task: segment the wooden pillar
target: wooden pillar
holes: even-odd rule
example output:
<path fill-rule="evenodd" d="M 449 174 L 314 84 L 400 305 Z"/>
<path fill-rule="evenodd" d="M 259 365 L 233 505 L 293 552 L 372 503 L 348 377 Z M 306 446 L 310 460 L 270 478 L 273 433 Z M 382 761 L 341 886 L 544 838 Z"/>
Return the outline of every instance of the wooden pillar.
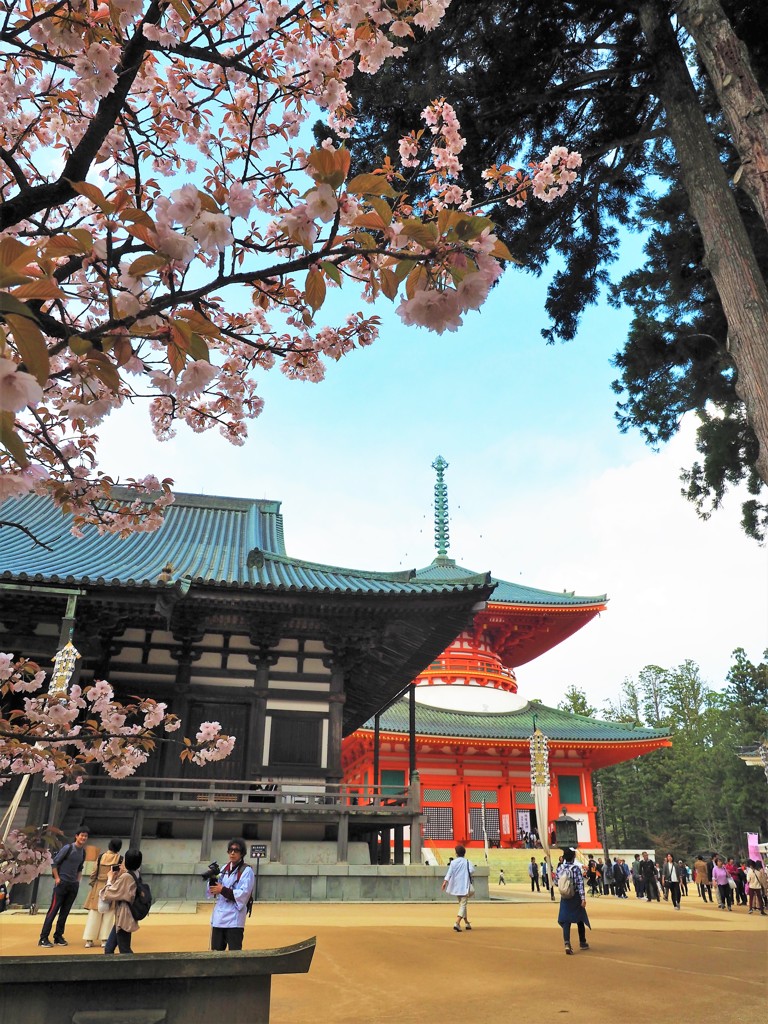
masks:
<path fill-rule="evenodd" d="M 381 841 L 380 848 L 379 863 L 386 865 L 390 864 L 391 858 L 391 830 L 388 828 L 381 828 Z"/>
<path fill-rule="evenodd" d="M 255 676 L 252 694 L 252 703 L 245 765 L 248 778 L 260 778 L 264 773 L 264 740 L 270 667 L 275 664 L 279 657 L 278 653 L 271 653 L 270 648 L 279 642 L 278 637 L 258 638 L 252 636 L 250 641 L 259 647 L 258 654 L 249 655 L 249 660 L 255 667 Z"/>
<path fill-rule="evenodd" d="M 214 831 L 215 815 L 213 811 L 209 811 L 204 813 L 201 846 L 201 850 L 200 861 L 209 862 L 212 855 L 213 835 Z"/>
<path fill-rule="evenodd" d="M 348 858 L 349 814 L 342 812 L 339 819 L 337 841 L 337 862 L 342 863 L 347 862 Z"/>
<path fill-rule="evenodd" d="M 409 694 L 409 779 L 412 777 L 416 769 L 416 698 L 415 700 L 416 689 L 415 685 L 411 683 Z"/>
<path fill-rule="evenodd" d="M 463 842 L 467 836 L 467 811 L 465 797 L 465 786 L 463 774 L 463 764 L 459 764 L 459 777 L 456 782 L 452 784 L 453 833 L 454 842 Z"/>
<path fill-rule="evenodd" d="M 279 862 L 281 858 L 282 828 L 283 820 L 283 814 L 276 811 L 272 818 L 271 842 L 270 849 L 270 862 Z"/>
<path fill-rule="evenodd" d="M 372 794 L 374 798 L 378 795 L 378 789 L 380 782 L 380 714 L 377 713 L 374 717 L 373 761 L 373 789 Z"/>
<path fill-rule="evenodd" d="M 515 825 L 512 793 L 513 795 L 512 783 L 509 777 L 509 764 L 502 763 L 502 776 L 504 780 L 499 789 L 499 799 L 500 835 L 502 844 L 506 841 L 515 841 Z M 505 830 L 505 817 L 510 826 Z"/>
<path fill-rule="evenodd" d="M 398 825 L 394 827 L 394 863 L 398 865 L 404 864 L 404 825 Z"/>
<path fill-rule="evenodd" d="M 378 831 L 373 831 L 370 835 L 368 841 L 369 853 L 369 857 L 371 865 L 377 864 L 378 860 L 378 845 L 379 835 Z"/>
<path fill-rule="evenodd" d="M 331 672 L 331 679 L 329 699 L 329 720 L 327 762 L 328 782 L 339 784 L 342 780 L 341 752 L 343 733 L 343 715 L 345 699 L 344 686 L 345 673 L 343 664 L 334 659 Z"/>
<path fill-rule="evenodd" d="M 417 769 L 412 775 L 409 787 L 409 808 L 412 812 L 410 831 L 410 864 L 422 864 L 422 841 L 421 826 L 422 818 L 420 774 Z"/>
<path fill-rule="evenodd" d="M 172 711 L 183 723 L 185 728 L 191 728 L 188 718 L 189 694 L 192 672 L 192 664 L 200 658 L 202 651 L 193 651 L 192 646 L 202 641 L 204 635 L 199 629 L 189 628 L 182 632 L 173 632 L 178 645 L 170 651 L 171 657 L 177 661 L 177 668 L 172 705 Z M 178 755 L 173 744 L 163 744 L 158 771 L 160 777 L 172 777 L 178 775 Z"/>
<path fill-rule="evenodd" d="M 144 810 L 141 808 L 136 808 L 133 813 L 130 837 L 130 847 L 138 849 L 141 845 L 143 831 L 144 815 Z"/>

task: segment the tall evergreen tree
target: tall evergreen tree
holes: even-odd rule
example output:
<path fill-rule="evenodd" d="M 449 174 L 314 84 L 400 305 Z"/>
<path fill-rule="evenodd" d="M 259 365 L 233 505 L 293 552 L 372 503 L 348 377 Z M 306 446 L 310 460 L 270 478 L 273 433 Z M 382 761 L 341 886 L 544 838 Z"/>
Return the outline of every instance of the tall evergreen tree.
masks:
<path fill-rule="evenodd" d="M 753 493 L 744 510 L 745 528 L 760 537 L 768 516 L 759 485 L 768 478 L 768 306 L 765 227 L 748 198 L 729 186 L 727 174 L 747 173 L 754 194 L 752 166 L 761 141 L 728 129 L 717 100 L 730 86 L 715 69 L 732 39 L 722 40 L 723 24 L 748 41 L 756 121 L 768 73 L 768 8 L 739 0 L 726 1 L 722 17 L 714 0 L 687 0 L 681 14 L 713 69 L 715 90 L 701 73 L 692 85 L 690 38 L 671 22 L 677 5 L 661 0 L 523 2 L 454 0 L 442 25 L 376 84 L 354 83 L 360 120 L 351 144 L 360 168 L 374 163 L 417 123 L 420 111 L 434 95 L 445 95 L 456 108 L 469 141 L 462 162 L 478 198 L 483 194 L 482 170 L 493 163 L 522 161 L 564 140 L 586 157 L 581 183 L 559 205 L 532 210 L 524 219 L 504 204 L 492 211 L 512 252 L 530 269 L 539 273 L 554 248 L 563 262 L 547 292 L 548 340 L 573 338 L 583 309 L 596 300 L 620 248 L 619 228 L 652 227 L 644 277 L 629 275 L 614 296 L 635 306 L 635 319 L 629 339 L 618 355 L 621 427 L 639 427 L 653 444 L 670 438 L 684 412 L 694 410 L 704 417 L 698 443 L 703 459 L 686 473 L 686 492 L 703 515 L 719 504 L 726 487 L 744 478 Z M 417 174 L 410 187 L 419 190 Z"/>

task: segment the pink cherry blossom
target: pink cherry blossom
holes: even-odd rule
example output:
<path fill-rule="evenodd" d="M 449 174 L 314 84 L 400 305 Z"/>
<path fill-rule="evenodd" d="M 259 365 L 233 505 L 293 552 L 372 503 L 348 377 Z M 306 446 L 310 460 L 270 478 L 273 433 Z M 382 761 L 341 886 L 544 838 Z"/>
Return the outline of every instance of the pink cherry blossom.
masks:
<path fill-rule="evenodd" d="M 17 364 L 7 358 L 0 358 L 0 410 L 12 412 L 17 412 L 26 407 L 36 405 L 42 400 L 43 390 L 35 378 L 31 374 L 17 369 Z"/>

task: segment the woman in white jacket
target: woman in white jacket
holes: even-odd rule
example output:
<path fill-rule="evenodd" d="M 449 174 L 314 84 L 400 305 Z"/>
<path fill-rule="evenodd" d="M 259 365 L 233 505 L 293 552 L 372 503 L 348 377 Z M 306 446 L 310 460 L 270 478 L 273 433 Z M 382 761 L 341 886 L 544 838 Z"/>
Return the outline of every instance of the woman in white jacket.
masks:
<path fill-rule="evenodd" d="M 458 914 L 453 929 L 457 932 L 461 931 L 461 921 L 464 920 L 466 930 L 472 930 L 467 914 L 467 899 L 475 893 L 471 882 L 475 866 L 465 857 L 466 851 L 462 845 L 456 845 L 455 850 L 456 857 L 451 860 L 441 888 L 450 895 L 456 896 L 458 901 Z"/>

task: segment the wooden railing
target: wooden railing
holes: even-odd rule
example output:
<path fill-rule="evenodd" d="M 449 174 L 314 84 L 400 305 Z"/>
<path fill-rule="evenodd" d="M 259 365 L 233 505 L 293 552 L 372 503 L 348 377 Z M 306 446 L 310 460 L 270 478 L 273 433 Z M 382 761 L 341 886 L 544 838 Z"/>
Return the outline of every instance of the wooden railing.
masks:
<path fill-rule="evenodd" d="M 418 813 L 419 803 L 417 786 L 403 792 L 392 792 L 390 788 L 319 782 L 296 783 L 237 781 L 200 781 L 178 778 L 140 778 L 129 780 L 94 779 L 85 780 L 76 795 L 76 802 L 83 805 L 136 803 L 146 807 L 169 804 L 189 810 L 203 810 L 224 807 L 228 810 L 241 809 L 245 812 L 268 809 L 287 810 L 304 807 L 363 814 L 398 809 Z"/>

